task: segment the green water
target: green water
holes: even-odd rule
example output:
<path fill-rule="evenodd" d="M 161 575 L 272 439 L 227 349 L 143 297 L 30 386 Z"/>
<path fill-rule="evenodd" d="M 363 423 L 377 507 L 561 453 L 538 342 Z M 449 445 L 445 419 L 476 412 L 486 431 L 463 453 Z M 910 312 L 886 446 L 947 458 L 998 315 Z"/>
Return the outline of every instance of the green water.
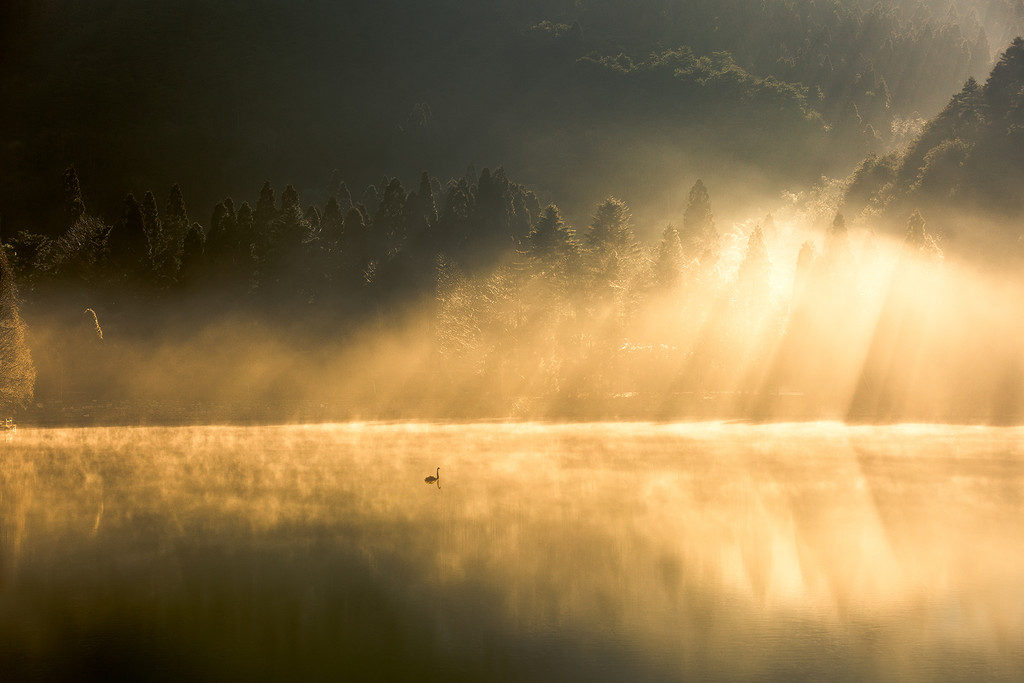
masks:
<path fill-rule="evenodd" d="M 268 427 L 104 428 L 73 430 L 20 430 L 0 448 L 0 680 L 708 680 L 959 680 L 1024 679 L 1024 429 L 925 426 L 851 427 L 835 424 L 758 425 L 706 424 L 469 425 L 384 424 Z M 440 485 L 423 482 L 440 465 Z"/>

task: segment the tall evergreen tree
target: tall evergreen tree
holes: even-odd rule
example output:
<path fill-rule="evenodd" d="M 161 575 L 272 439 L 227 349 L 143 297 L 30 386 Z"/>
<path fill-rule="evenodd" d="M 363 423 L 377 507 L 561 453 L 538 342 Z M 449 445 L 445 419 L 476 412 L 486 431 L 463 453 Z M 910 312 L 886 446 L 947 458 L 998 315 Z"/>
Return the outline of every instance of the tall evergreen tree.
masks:
<path fill-rule="evenodd" d="M 209 262 L 213 268 L 222 267 L 233 260 L 234 256 L 237 226 L 231 199 L 227 198 L 226 200 L 217 204 L 213 210 L 206 242 L 206 251 Z"/>
<path fill-rule="evenodd" d="M 703 267 L 718 260 L 720 246 L 718 233 L 715 226 L 711 208 L 709 193 L 702 180 L 698 179 L 689 192 L 688 203 L 684 213 L 682 230 L 680 234 L 680 238 L 685 252 L 689 258 L 699 258 Z"/>
<path fill-rule="evenodd" d="M 275 193 L 269 181 L 266 181 L 260 190 L 259 197 L 255 206 L 253 217 L 255 226 L 258 230 L 268 233 L 278 213 L 276 205 Z"/>
<path fill-rule="evenodd" d="M 320 221 L 320 236 L 327 251 L 335 254 L 339 251 L 342 241 L 344 226 L 344 218 L 340 204 L 335 196 L 331 195 L 326 204 Z"/>
<path fill-rule="evenodd" d="M 284 248 L 289 249 L 304 242 L 310 235 L 310 225 L 306 220 L 301 207 L 298 193 L 292 185 L 288 184 L 281 196 L 281 208 L 274 223 L 272 232 L 274 249 Z"/>
<path fill-rule="evenodd" d="M 682 278 L 684 263 L 684 255 L 678 230 L 670 223 L 664 230 L 659 245 L 655 265 L 655 282 L 658 287 L 664 290 L 671 290 L 679 285 Z"/>
<path fill-rule="evenodd" d="M 69 224 L 73 223 L 79 219 L 85 212 L 85 206 L 82 196 L 80 183 L 75 166 L 71 165 L 64 170 L 62 182 L 64 210 L 69 219 Z"/>
<path fill-rule="evenodd" d="M 206 268 L 206 259 L 205 248 L 206 238 L 202 226 L 198 223 L 193 223 L 189 229 L 183 241 L 180 275 L 179 279 L 181 284 L 187 286 L 193 286 L 198 283 Z"/>
<path fill-rule="evenodd" d="M 180 185 L 175 182 L 170 189 L 162 222 L 163 238 L 160 255 L 154 260 L 159 264 L 160 273 L 166 278 L 173 279 L 177 274 L 180 265 L 181 249 L 184 238 L 191 224 L 188 217 L 183 194 Z"/>
<path fill-rule="evenodd" d="M 609 196 L 597 209 L 583 241 L 586 275 L 590 286 L 589 291 L 594 300 L 607 302 L 625 290 L 626 282 L 635 266 L 638 249 L 633 236 L 629 209 L 622 200 Z"/>
<path fill-rule="evenodd" d="M 365 215 L 358 206 L 350 208 L 345 217 L 341 250 L 342 260 L 348 275 L 345 279 L 354 286 L 365 284 L 363 274 L 372 257 L 370 250 L 370 242 Z"/>
<path fill-rule="evenodd" d="M 417 193 L 419 200 L 419 208 L 428 226 L 434 225 L 438 219 L 438 212 L 431 179 L 427 171 L 423 170 L 421 174 L 420 183 Z"/>
<path fill-rule="evenodd" d="M 156 199 L 152 191 L 147 191 L 142 202 L 142 207 L 143 221 L 149 247 L 150 256 L 156 267 L 155 259 L 159 253 L 164 240 L 162 225 L 158 212 Z"/>
<path fill-rule="evenodd" d="M 341 211 L 342 215 L 346 215 L 349 209 L 353 207 L 354 205 L 351 193 L 347 185 L 343 180 L 338 185 L 336 192 L 334 194 L 337 198 L 338 204 Z"/>
<path fill-rule="evenodd" d="M 737 293 L 741 304 L 759 310 L 767 300 L 770 290 L 771 263 L 765 243 L 761 226 L 757 225 L 752 231 L 748 239 L 747 249 L 737 272 Z"/>
<path fill-rule="evenodd" d="M 20 315 L 14 275 L 7 258 L 5 249 L 0 244 L 0 410 L 9 410 L 26 406 L 30 403 L 34 395 L 36 372 L 25 336 L 27 329 Z"/>
<path fill-rule="evenodd" d="M 125 196 L 121 220 L 113 226 L 108 236 L 107 247 L 109 258 L 110 276 L 115 280 L 125 280 L 136 283 L 144 279 L 150 268 L 150 260 L 142 209 L 132 193 Z"/>
<path fill-rule="evenodd" d="M 374 256 L 380 258 L 393 256 L 399 250 L 405 239 L 405 216 L 406 194 L 399 178 L 392 178 L 386 185 L 373 219 Z"/>
<path fill-rule="evenodd" d="M 183 194 L 180 185 L 175 182 L 170 189 L 166 206 L 164 218 L 164 230 L 172 244 L 183 239 L 190 226 Z"/>
<path fill-rule="evenodd" d="M 317 207 L 310 205 L 305 212 L 304 217 L 312 232 L 318 234 L 321 228 L 322 215 Z"/>
<path fill-rule="evenodd" d="M 566 286 L 575 273 L 580 255 L 580 246 L 573 229 L 565 223 L 556 205 L 550 204 L 544 209 L 528 235 L 528 251 L 534 263 L 538 275 Z"/>

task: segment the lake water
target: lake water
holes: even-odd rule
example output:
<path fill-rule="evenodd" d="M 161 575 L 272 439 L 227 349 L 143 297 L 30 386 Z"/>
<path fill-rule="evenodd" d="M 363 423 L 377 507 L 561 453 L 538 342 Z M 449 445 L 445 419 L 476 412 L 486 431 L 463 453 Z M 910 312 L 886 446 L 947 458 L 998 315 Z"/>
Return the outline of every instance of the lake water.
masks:
<path fill-rule="evenodd" d="M 854 427 L 831 423 L 777 425 L 699 424 L 361 424 L 263 427 L 23 429 L 0 446 L 0 680 L 164 679 L 305 680 L 1021 680 L 1024 670 L 1024 429 L 934 426 Z M 440 485 L 423 482 L 440 465 Z"/>

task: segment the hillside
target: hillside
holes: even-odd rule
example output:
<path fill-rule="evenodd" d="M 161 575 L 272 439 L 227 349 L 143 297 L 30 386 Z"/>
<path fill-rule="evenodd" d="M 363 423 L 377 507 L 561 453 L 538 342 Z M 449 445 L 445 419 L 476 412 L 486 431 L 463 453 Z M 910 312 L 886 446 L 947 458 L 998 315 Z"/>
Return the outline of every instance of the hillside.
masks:
<path fill-rule="evenodd" d="M 1017 37 L 1001 55 L 984 84 L 970 78 L 940 112 L 905 149 L 882 156 L 869 155 L 851 176 L 845 199 L 845 212 L 883 219 L 898 224 L 917 207 L 926 214 L 937 232 L 950 240 L 962 242 L 979 239 L 998 244 L 1018 239 L 1021 215 L 1024 211 L 1024 198 L 1019 189 L 1024 181 L 1024 39 Z"/>
<path fill-rule="evenodd" d="M 828 174 L 846 173 L 868 150 L 883 152 L 913 131 L 919 116 L 933 112 L 969 76 L 983 77 L 990 63 L 986 21 L 956 3 L 941 10 L 890 0 L 880 3 L 843 2 L 821 3 L 740 0 L 677 3 L 660 0 L 561 0 L 415 3 L 404 0 L 311 3 L 82 0 L 54 3 L 14 0 L 5 7 L 0 88 L 7 95 L 2 117 L 0 208 L 7 236 L 23 229 L 58 235 L 65 226 L 50 201 L 66 166 L 78 166 L 86 204 L 104 215 L 117 214 L 125 191 L 138 194 L 179 183 L 195 205 L 212 206 L 226 196 L 240 196 L 267 178 L 277 187 L 293 182 L 304 198 L 322 204 L 334 169 L 360 189 L 391 173 L 412 184 L 424 167 L 443 177 L 459 176 L 468 163 L 500 165 L 535 190 L 557 197 L 569 216 L 581 224 L 593 204 L 612 191 L 625 196 L 648 231 L 655 231 L 664 215 L 680 210 L 697 172 L 718 187 L 743 187 L 727 205 L 745 204 Z"/>

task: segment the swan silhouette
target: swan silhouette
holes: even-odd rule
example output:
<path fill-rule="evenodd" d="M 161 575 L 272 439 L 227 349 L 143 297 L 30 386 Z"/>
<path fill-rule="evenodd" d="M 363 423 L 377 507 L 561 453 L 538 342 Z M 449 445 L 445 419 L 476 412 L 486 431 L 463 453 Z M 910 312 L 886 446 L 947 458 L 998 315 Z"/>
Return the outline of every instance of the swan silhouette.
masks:
<path fill-rule="evenodd" d="M 436 476 L 429 476 L 424 479 L 425 483 L 434 483 L 435 481 L 439 481 L 439 466 L 437 469 Z"/>

